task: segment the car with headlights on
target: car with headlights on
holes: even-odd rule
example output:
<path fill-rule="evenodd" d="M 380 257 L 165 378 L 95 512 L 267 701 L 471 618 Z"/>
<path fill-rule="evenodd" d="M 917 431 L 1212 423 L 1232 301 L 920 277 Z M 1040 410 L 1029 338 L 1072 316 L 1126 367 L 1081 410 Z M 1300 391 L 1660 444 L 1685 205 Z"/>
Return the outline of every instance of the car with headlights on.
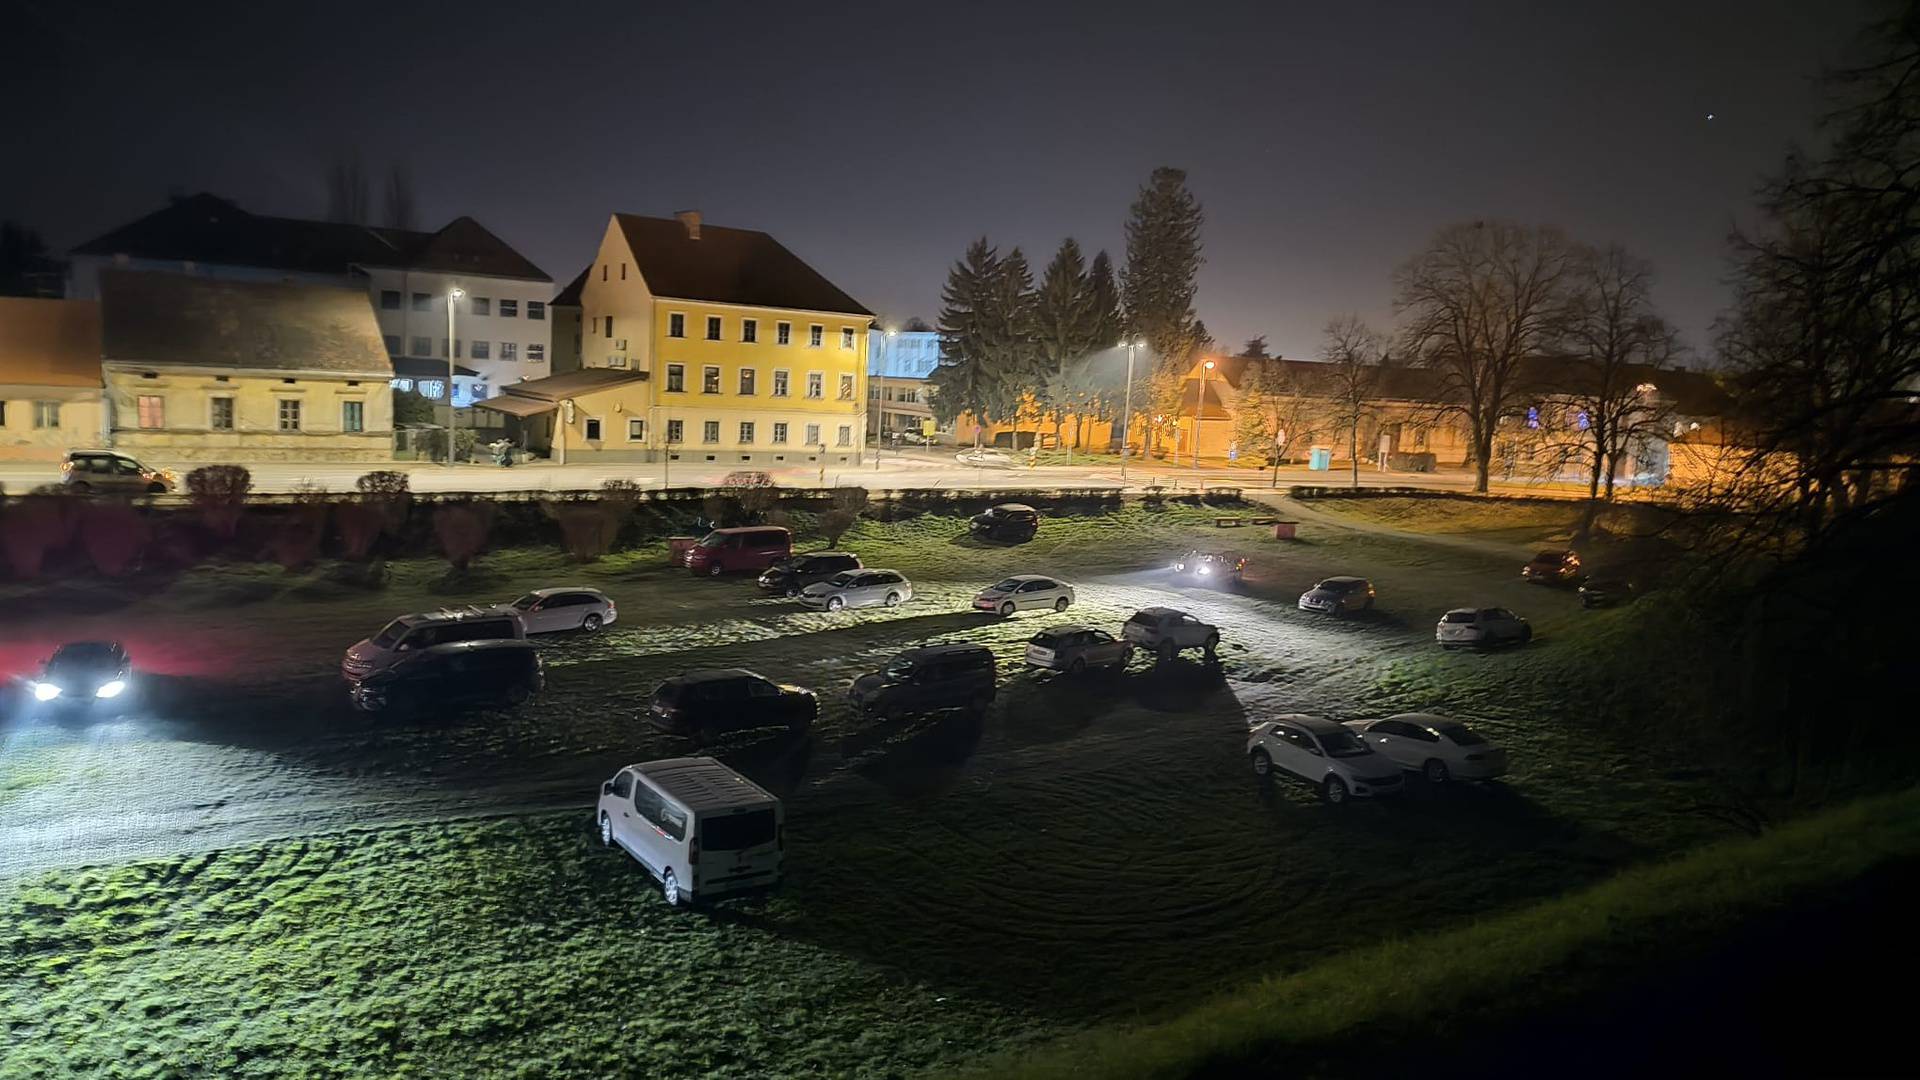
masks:
<path fill-rule="evenodd" d="M 828 580 L 806 586 L 798 595 L 800 602 L 807 607 L 828 611 L 874 606 L 896 607 L 912 598 L 912 584 L 897 570 L 864 568 L 841 573 Z"/>
<path fill-rule="evenodd" d="M 1025 652 L 1025 660 L 1028 666 L 1080 675 L 1090 668 L 1125 669 L 1132 660 L 1133 646 L 1100 629 L 1076 625 L 1061 625 L 1046 628 L 1029 639 Z"/>
<path fill-rule="evenodd" d="M 1504 644 L 1523 644 L 1531 640 L 1532 632 L 1528 621 L 1505 608 L 1460 608 L 1447 611 L 1436 626 L 1436 640 L 1442 647 L 1489 647 Z"/>
<path fill-rule="evenodd" d="M 1421 773 L 1428 782 L 1438 784 L 1452 779 L 1492 780 L 1508 772 L 1508 754 L 1459 720 L 1422 713 L 1403 713 L 1380 719 L 1349 721 L 1345 725 L 1376 751 L 1399 765 L 1403 770 Z"/>
<path fill-rule="evenodd" d="M 1375 589 L 1368 579 L 1350 576 L 1334 576 L 1322 580 L 1300 596 L 1297 605 L 1300 610 L 1339 615 L 1372 609 L 1376 598 Z"/>
<path fill-rule="evenodd" d="M 1544 550 L 1539 552 L 1523 566 L 1522 573 L 1524 581 L 1537 584 L 1562 585 L 1575 584 L 1585 577 L 1579 555 L 1571 550 Z"/>
<path fill-rule="evenodd" d="M 831 551 L 817 551 L 800 554 L 776 563 L 759 576 L 757 583 L 762 590 L 790 597 L 798 597 L 807 586 L 832 579 L 842 573 L 863 569 L 863 564 L 858 556 L 850 553 Z"/>
<path fill-rule="evenodd" d="M 1247 561 L 1244 557 L 1234 553 L 1215 551 L 1203 551 L 1195 549 L 1185 552 L 1173 561 L 1172 568 L 1176 574 L 1204 581 L 1241 580 Z"/>
<path fill-rule="evenodd" d="M 163 494 L 173 491 L 177 484 L 177 476 L 170 470 L 148 466 L 127 455 L 107 450 L 76 450 L 67 453 L 62 463 L 62 485 L 66 491 L 76 494 Z"/>
<path fill-rule="evenodd" d="M 1258 777 L 1288 780 L 1312 787 L 1327 804 L 1343 804 L 1350 798 L 1367 798 L 1402 793 L 1406 783 L 1398 765 L 1376 752 L 1345 726 L 1326 719 L 1302 714 L 1284 714 L 1249 723 L 1246 750 L 1253 771 Z"/>
<path fill-rule="evenodd" d="M 1049 610 L 1062 613 L 1077 599 L 1072 585 L 1041 575 L 1023 574 L 1008 577 L 988 587 L 977 594 L 972 603 L 974 610 L 993 612 L 1005 617 L 1024 610 Z"/>
<path fill-rule="evenodd" d="M 120 643 L 109 641 L 71 642 L 59 647 L 45 663 L 38 675 L 25 681 L 28 692 L 37 703 L 54 707 L 90 707 L 122 704 L 129 695 L 133 678 L 129 655 Z"/>
<path fill-rule="evenodd" d="M 797 733 L 808 729 L 819 714 L 816 694 L 802 687 L 775 683 L 750 670 L 736 669 L 695 670 L 662 682 L 649 701 L 646 715 L 653 727 L 670 734 L 689 736 L 698 742 L 724 733 L 778 727 Z"/>

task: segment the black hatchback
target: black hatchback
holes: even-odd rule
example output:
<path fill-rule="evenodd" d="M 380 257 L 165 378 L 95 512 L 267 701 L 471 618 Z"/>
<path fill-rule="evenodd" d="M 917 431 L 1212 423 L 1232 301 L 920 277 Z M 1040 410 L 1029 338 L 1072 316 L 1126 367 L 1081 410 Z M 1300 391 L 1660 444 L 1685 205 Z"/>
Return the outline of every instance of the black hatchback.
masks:
<path fill-rule="evenodd" d="M 823 551 L 801 554 L 775 564 L 759 577 L 758 584 L 761 589 L 791 597 L 798 596 L 806 586 L 831 579 L 844 571 L 863 569 L 859 556 L 843 552 Z"/>
<path fill-rule="evenodd" d="M 1008 503 L 994 506 L 985 512 L 974 516 L 970 521 L 970 531 L 975 537 L 1005 542 L 1022 543 L 1032 540 L 1037 532 L 1039 514 L 1033 507 L 1024 504 Z"/>
<path fill-rule="evenodd" d="M 893 718 L 957 708 L 985 709 L 997 694 L 993 653 L 986 646 L 953 644 L 909 649 L 897 655 L 884 669 L 856 678 L 849 691 L 850 702 L 864 714 Z"/>
<path fill-rule="evenodd" d="M 517 639 L 487 639 L 451 642 L 409 652 L 395 664 L 366 676 L 351 687 L 352 704 L 360 711 L 401 715 L 470 709 L 511 709 L 519 706 L 544 688 L 544 665 L 533 643 Z"/>
<path fill-rule="evenodd" d="M 655 728 L 673 734 L 689 736 L 697 741 L 729 732 L 781 726 L 796 734 L 809 728 L 819 712 L 816 696 L 804 688 L 777 684 L 747 669 L 717 669 L 691 672 L 666 680 L 655 690 L 648 707 L 648 719 Z"/>

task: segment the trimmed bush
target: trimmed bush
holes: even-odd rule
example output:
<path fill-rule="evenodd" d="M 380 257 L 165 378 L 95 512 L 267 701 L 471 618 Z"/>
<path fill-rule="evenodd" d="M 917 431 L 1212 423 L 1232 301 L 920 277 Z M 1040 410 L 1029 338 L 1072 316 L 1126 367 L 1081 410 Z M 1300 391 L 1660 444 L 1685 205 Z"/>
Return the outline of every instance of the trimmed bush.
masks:
<path fill-rule="evenodd" d="M 78 529 L 80 543 L 97 572 L 110 577 L 122 577 L 138 569 L 148 536 L 148 526 L 143 516 L 124 500 L 90 502 L 81 512 Z"/>
<path fill-rule="evenodd" d="M 483 503 L 442 504 L 434 508 L 433 527 L 441 552 L 456 573 L 467 572 L 473 559 L 485 550 L 491 524 L 491 504 Z"/>
<path fill-rule="evenodd" d="M 251 486 L 250 471 L 237 465 L 211 465 L 193 469 L 185 479 L 191 503 L 199 513 L 201 522 L 210 534 L 222 540 L 231 540 L 235 536 Z"/>
<path fill-rule="evenodd" d="M 275 562 L 288 571 L 303 569 L 313 564 L 319 557 L 326 532 L 326 526 L 331 507 L 324 486 L 304 485 L 296 489 L 295 503 L 280 516 L 268 541 L 268 550 Z"/>
<path fill-rule="evenodd" d="M 16 578 L 33 579 L 41 574 L 47 554 L 65 546 L 71 541 L 78 518 L 76 501 L 57 495 L 37 493 L 10 499 L 0 511 L 0 548 L 4 548 L 8 565 Z"/>

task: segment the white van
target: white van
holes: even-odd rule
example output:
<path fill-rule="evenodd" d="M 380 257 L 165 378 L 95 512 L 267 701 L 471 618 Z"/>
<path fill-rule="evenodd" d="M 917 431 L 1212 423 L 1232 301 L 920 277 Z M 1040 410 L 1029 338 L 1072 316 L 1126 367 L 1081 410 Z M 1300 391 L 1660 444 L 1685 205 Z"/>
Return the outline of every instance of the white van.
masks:
<path fill-rule="evenodd" d="M 602 844 L 622 847 L 660 881 L 667 904 L 677 906 L 733 893 L 770 888 L 779 882 L 784 848 L 784 808 L 777 798 L 711 757 L 682 757 L 629 765 L 603 784 L 596 810 Z"/>

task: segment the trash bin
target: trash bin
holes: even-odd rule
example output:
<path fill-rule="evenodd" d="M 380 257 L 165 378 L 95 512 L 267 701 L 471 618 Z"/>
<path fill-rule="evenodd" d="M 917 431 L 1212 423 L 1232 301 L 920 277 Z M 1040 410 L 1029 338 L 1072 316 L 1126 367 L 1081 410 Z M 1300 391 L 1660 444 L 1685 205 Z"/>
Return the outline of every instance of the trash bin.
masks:
<path fill-rule="evenodd" d="M 698 543 L 700 538 L 691 536 L 670 536 L 667 542 L 669 565 L 685 565 L 685 553 Z"/>
<path fill-rule="evenodd" d="M 1309 470 L 1328 471 L 1331 465 L 1331 449 L 1326 447 L 1311 447 L 1309 458 Z"/>
<path fill-rule="evenodd" d="M 1296 533 L 1297 521 L 1280 521 L 1273 524 L 1273 538 L 1277 540 L 1296 540 Z"/>

